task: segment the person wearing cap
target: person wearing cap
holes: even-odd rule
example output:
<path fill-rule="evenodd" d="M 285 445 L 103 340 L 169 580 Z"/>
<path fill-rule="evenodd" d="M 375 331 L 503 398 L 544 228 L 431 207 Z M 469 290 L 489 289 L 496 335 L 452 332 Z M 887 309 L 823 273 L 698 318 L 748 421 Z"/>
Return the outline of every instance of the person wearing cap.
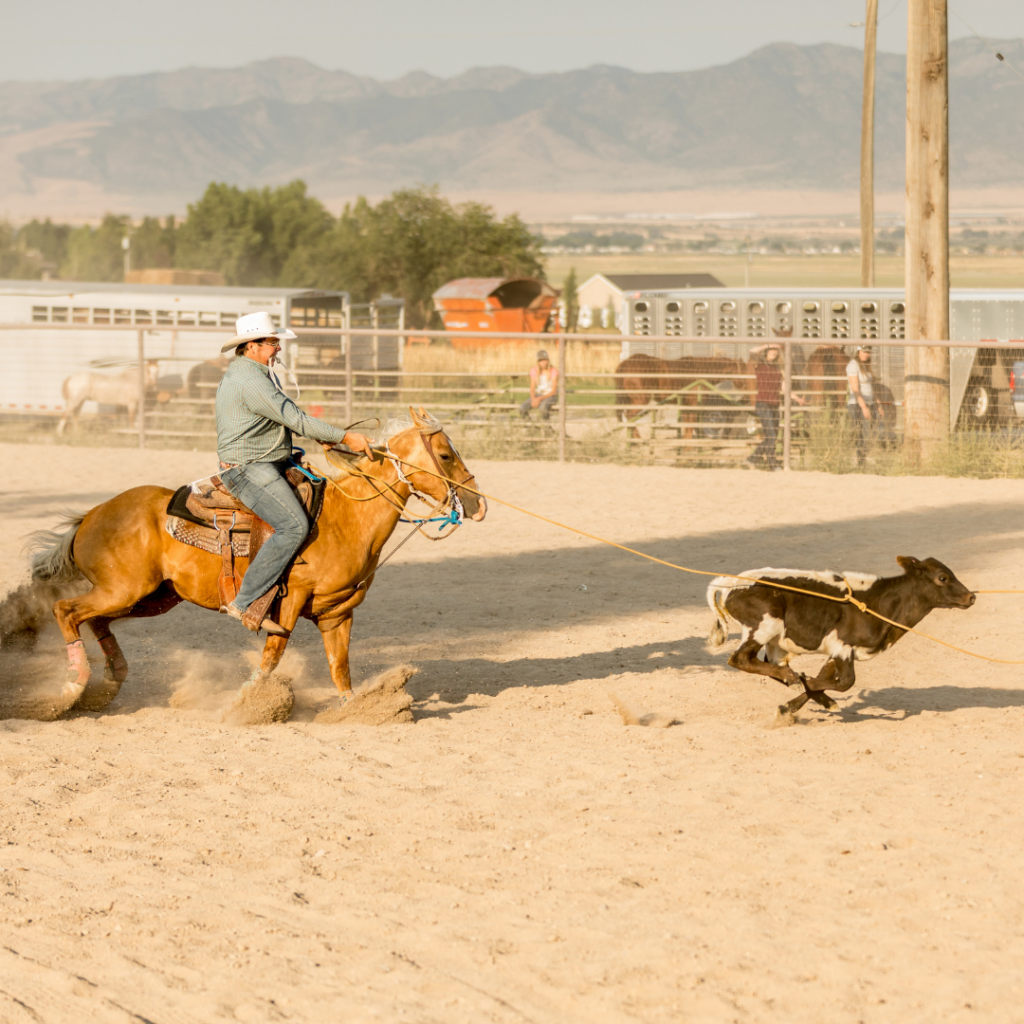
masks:
<path fill-rule="evenodd" d="M 781 350 L 779 344 L 772 342 L 750 350 L 750 356 L 757 359 L 754 372 L 756 389 L 755 398 L 755 414 L 762 426 L 762 440 L 746 461 L 754 466 L 763 466 L 771 472 L 780 468 L 776 458 L 777 441 L 780 418 L 780 406 L 783 383 L 783 375 L 779 366 Z M 802 396 L 791 394 L 792 400 L 801 405 L 805 404 Z"/>
<path fill-rule="evenodd" d="M 854 357 L 848 364 L 846 370 L 848 381 L 847 410 L 855 432 L 855 441 L 858 467 L 863 467 L 866 463 L 866 452 L 868 439 L 872 431 L 875 414 L 874 377 L 871 367 L 872 348 L 867 345 L 858 345 Z"/>
<path fill-rule="evenodd" d="M 293 433 L 319 441 L 326 449 L 340 442 L 372 459 L 369 439 L 361 434 L 346 431 L 304 414 L 279 386 L 271 371 L 283 340 L 297 338 L 291 330 L 276 328 L 269 312 L 255 312 L 236 320 L 236 336 L 222 346 L 221 353 L 235 352 L 217 388 L 215 406 L 221 479 L 230 493 L 274 528 L 274 534 L 265 541 L 245 574 L 237 596 L 225 610 L 233 618 L 241 619 L 251 603 L 275 585 L 307 536 L 310 527 L 304 508 L 283 475 L 291 462 Z M 264 619 L 261 628 L 284 636 L 287 632 L 270 619 Z"/>
<path fill-rule="evenodd" d="M 549 420 L 551 407 L 557 402 L 557 390 L 558 370 L 551 365 L 548 354 L 544 349 L 537 352 L 537 363 L 530 371 L 530 396 L 520 406 L 522 417 L 529 418 L 530 409 L 539 408 L 543 420 Z"/>

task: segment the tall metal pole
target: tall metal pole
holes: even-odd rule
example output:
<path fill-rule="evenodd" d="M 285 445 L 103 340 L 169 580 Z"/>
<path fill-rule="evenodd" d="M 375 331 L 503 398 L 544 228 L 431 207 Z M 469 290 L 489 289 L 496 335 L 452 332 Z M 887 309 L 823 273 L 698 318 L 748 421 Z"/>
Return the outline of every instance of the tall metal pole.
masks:
<path fill-rule="evenodd" d="M 138 405 L 136 415 L 137 420 L 138 444 L 140 449 L 145 449 L 145 410 L 146 388 L 145 343 L 144 338 L 145 332 L 140 329 L 137 333 L 138 379 Z"/>
<path fill-rule="evenodd" d="M 791 471 L 791 424 L 792 402 L 791 390 L 792 386 L 792 351 L 791 342 L 787 340 L 783 342 L 784 359 L 783 376 L 783 468 L 785 472 Z M 774 453 L 771 454 L 774 459 Z"/>
<path fill-rule="evenodd" d="M 559 334 L 557 355 L 558 363 L 558 378 L 557 385 L 558 407 L 558 461 L 561 463 L 565 462 L 566 443 L 566 408 L 565 393 L 566 355 L 566 342 L 563 334 Z"/>
<path fill-rule="evenodd" d="M 345 347 L 345 408 L 346 424 L 351 425 L 355 422 L 354 409 L 354 399 L 352 345 L 353 338 L 351 334 L 343 335 Z"/>
<path fill-rule="evenodd" d="M 949 336 L 948 195 L 948 23 L 946 0 L 908 0 L 906 179 L 906 340 L 947 340 Z M 940 346 L 908 347 L 906 352 L 905 437 L 912 450 L 920 454 L 946 439 L 949 427 L 949 350 Z"/>
<path fill-rule="evenodd" d="M 860 193 L 861 271 L 861 287 L 871 288 L 875 287 L 874 245 L 874 125 L 877 18 L 877 0 L 866 0 L 862 117 L 861 144 Z"/>

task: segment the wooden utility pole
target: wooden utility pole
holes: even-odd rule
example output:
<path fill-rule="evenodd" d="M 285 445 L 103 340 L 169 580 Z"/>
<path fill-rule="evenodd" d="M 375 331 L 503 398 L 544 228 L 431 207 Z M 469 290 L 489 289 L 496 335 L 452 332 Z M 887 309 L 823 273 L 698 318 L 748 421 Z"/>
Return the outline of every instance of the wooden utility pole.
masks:
<path fill-rule="evenodd" d="M 877 18 L 877 0 L 866 0 L 862 116 L 860 198 L 861 261 L 861 288 L 873 288 L 875 284 L 874 267 L 874 125 Z"/>
<path fill-rule="evenodd" d="M 948 209 L 948 69 L 947 0 L 908 0 L 905 281 L 907 340 L 947 341 L 949 334 Z M 949 360 L 947 347 L 907 347 L 905 365 L 905 439 L 918 452 L 927 451 L 949 435 Z"/>

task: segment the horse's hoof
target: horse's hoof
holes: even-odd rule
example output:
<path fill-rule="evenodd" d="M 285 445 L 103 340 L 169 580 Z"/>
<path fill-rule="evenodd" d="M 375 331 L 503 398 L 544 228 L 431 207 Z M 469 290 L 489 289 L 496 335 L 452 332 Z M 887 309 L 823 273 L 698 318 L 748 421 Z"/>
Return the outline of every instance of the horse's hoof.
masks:
<path fill-rule="evenodd" d="M 118 655 L 105 661 L 103 679 L 108 683 L 120 686 L 126 679 L 128 672 L 128 666 L 126 661 L 119 651 Z"/>
<path fill-rule="evenodd" d="M 88 685 L 77 703 L 77 708 L 83 711 L 98 712 L 106 709 L 118 695 L 121 687 L 120 683 L 109 678 L 106 673 L 100 683 Z"/>

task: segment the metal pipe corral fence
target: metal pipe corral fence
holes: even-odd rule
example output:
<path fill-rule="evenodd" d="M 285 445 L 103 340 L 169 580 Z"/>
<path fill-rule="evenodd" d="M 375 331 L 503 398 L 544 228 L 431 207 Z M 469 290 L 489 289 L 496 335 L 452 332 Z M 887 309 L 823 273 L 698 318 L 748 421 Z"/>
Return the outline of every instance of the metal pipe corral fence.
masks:
<path fill-rule="evenodd" d="M 627 450 L 645 449 L 656 460 L 706 465 L 732 465 L 747 458 L 762 435 L 755 408 L 756 382 L 748 350 L 772 342 L 783 350 L 779 409 L 782 467 L 788 471 L 814 417 L 845 412 L 847 393 L 845 362 L 858 339 L 731 337 L 558 333 L 554 336 L 523 332 L 423 331 L 377 327 L 356 328 L 346 323 L 340 327 L 292 328 L 298 336 L 282 361 L 295 369 L 299 391 L 283 386 L 307 412 L 333 422 L 352 423 L 366 415 L 396 414 L 409 405 L 423 404 L 448 420 L 453 437 L 484 438 L 495 451 L 506 441 L 513 451 L 559 459 L 606 457 L 610 441 Z M 33 419 L 41 430 L 76 411 L 66 408 L 62 385 L 75 370 L 88 369 L 100 376 L 137 367 L 137 423 L 120 427 L 116 411 L 99 402 L 90 419 L 114 422 L 108 433 L 137 435 L 138 444 L 212 443 L 216 436 L 212 404 L 219 375 L 216 344 L 206 353 L 203 335 L 225 336 L 224 327 L 188 327 L 189 344 L 183 347 L 178 331 L 125 325 L 0 324 L 0 339 L 46 331 L 45 343 L 6 346 L 7 400 L 0 404 L 4 424 Z M 557 342 L 557 409 L 552 421 L 520 416 L 519 405 L 528 394 L 533 345 L 548 338 Z M 363 365 L 354 358 L 352 338 L 399 338 L 396 366 Z M 642 354 L 621 358 L 632 342 L 679 352 L 681 344 L 732 351 L 734 356 L 712 355 L 667 359 Z M 870 340 L 873 347 L 944 346 L 970 350 L 995 347 L 993 342 Z M 826 372 L 816 371 L 794 345 L 838 352 Z M 407 345 L 409 336 L 453 345 Z M 902 396 L 901 391 L 892 400 L 895 430 Z M 794 413 L 794 395 L 809 403 Z M 124 344 L 125 332 L 135 332 L 135 345 Z M 1024 416 L 1024 367 L 1020 410 Z"/>

